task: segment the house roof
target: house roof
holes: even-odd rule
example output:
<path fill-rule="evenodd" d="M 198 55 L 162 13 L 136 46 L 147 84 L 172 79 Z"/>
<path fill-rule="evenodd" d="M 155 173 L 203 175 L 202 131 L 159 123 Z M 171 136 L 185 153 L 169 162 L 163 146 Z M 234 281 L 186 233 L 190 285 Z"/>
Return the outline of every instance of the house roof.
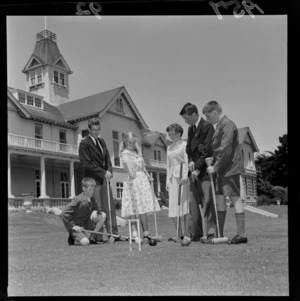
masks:
<path fill-rule="evenodd" d="M 143 133 L 142 143 L 145 145 L 152 146 L 157 142 L 159 138 L 161 138 L 165 145 L 168 146 L 168 143 L 165 137 L 162 133 L 154 131 L 148 131 Z"/>
<path fill-rule="evenodd" d="M 114 89 L 93 95 L 72 101 L 67 102 L 58 106 L 59 109 L 64 116 L 65 116 L 66 120 L 73 120 L 81 118 L 99 113 L 110 103 L 110 101 L 116 97 L 123 87 L 119 87 Z"/>
<path fill-rule="evenodd" d="M 59 109 L 64 116 L 66 120 L 70 121 L 88 117 L 90 116 L 97 115 L 101 118 L 111 106 L 116 99 L 121 95 L 125 97 L 132 109 L 137 118 L 138 122 L 145 131 L 148 127 L 144 120 L 124 86 L 120 86 L 122 87 L 115 88 L 111 90 L 99 93 L 86 97 L 65 103 L 58 106 Z"/>
<path fill-rule="evenodd" d="M 14 96 L 8 88 L 7 90 L 7 95 L 10 100 L 14 103 L 19 110 L 19 113 L 20 111 L 22 115 L 28 118 L 30 118 L 30 114 L 23 105 L 22 106 L 19 102 Z"/>
<path fill-rule="evenodd" d="M 244 127 L 242 128 L 238 128 L 239 142 L 241 145 L 245 140 L 245 139 L 248 134 L 251 141 L 252 145 L 252 147 L 254 152 L 258 152 L 259 150 L 252 134 L 249 127 Z"/>
<path fill-rule="evenodd" d="M 57 107 L 51 105 L 45 101 L 43 101 L 44 106 L 43 110 L 33 107 L 26 105 L 21 104 L 14 96 L 8 88 L 7 90 L 7 94 L 8 96 L 18 108 L 23 115 L 25 117 L 29 119 L 39 120 L 39 121 L 48 123 L 55 124 L 75 129 L 77 127 L 66 121 L 63 115 L 62 115 Z"/>
<path fill-rule="evenodd" d="M 32 60 L 34 57 L 40 64 L 44 65 L 47 64 L 55 64 L 59 59 L 63 60 L 68 72 L 72 74 L 72 72 L 69 67 L 66 63 L 60 51 L 56 42 L 56 35 L 47 30 L 41 32 L 39 37 L 36 42 L 35 47 L 31 56 L 27 63 L 22 71 L 22 72 L 26 72 L 29 67 Z M 53 39 L 51 36 L 52 34 L 54 37 Z"/>
<path fill-rule="evenodd" d="M 76 128 L 77 127 L 73 125 L 65 120 L 64 116 L 61 113 L 57 107 L 51 105 L 45 101 L 44 102 L 44 110 L 39 109 L 34 107 L 26 106 L 26 110 L 30 113 L 33 119 L 39 120 L 56 124 L 72 128 Z"/>

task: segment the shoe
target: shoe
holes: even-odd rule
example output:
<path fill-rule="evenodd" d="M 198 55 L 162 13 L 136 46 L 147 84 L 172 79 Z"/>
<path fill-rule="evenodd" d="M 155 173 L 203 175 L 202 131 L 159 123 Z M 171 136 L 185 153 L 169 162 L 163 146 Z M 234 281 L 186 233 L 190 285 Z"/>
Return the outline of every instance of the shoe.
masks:
<path fill-rule="evenodd" d="M 207 238 L 207 236 L 204 236 L 200 238 L 200 242 L 204 243 L 202 242 L 205 241 Z"/>
<path fill-rule="evenodd" d="M 229 243 L 232 244 L 236 244 L 247 243 L 248 241 L 247 237 L 242 237 L 238 235 L 236 235 L 233 239 L 229 240 Z"/>
<path fill-rule="evenodd" d="M 104 241 L 102 240 L 90 240 L 90 244 L 99 245 L 100 244 L 104 244 Z"/>
<path fill-rule="evenodd" d="M 183 235 L 182 237 L 178 238 L 180 237 L 172 237 L 167 240 L 170 241 L 177 243 L 179 239 L 182 240 L 183 239 Z"/>
<path fill-rule="evenodd" d="M 200 240 L 202 243 L 207 244 L 211 244 L 212 243 L 212 239 L 216 237 L 215 236 L 214 234 L 208 234 L 206 239 L 204 238 Z"/>
<path fill-rule="evenodd" d="M 74 245 L 75 243 L 75 241 L 71 235 L 70 233 L 68 239 L 68 244 L 70 245 Z"/>

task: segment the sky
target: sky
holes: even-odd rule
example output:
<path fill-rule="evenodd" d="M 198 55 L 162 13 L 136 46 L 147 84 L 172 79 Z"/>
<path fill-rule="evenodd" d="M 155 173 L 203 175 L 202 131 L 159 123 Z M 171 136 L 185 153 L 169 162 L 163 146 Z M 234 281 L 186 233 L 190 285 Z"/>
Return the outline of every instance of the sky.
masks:
<path fill-rule="evenodd" d="M 260 152 L 275 150 L 279 144 L 279 137 L 287 133 L 287 17 L 258 15 L 253 18 L 245 15 L 240 18 L 225 15 L 221 21 L 213 14 L 209 16 L 102 16 L 100 20 L 94 16 L 46 16 L 47 29 L 55 33 L 60 51 L 73 72 L 69 77 L 70 87 L 70 101 L 102 92 L 121 86 L 125 87 L 148 126 L 150 130 L 164 133 L 168 125 L 175 122 L 183 126 L 184 130 L 183 138 L 187 135 L 187 126 L 179 113 L 185 103 L 190 102 L 196 105 L 202 117 L 202 109 L 209 100 L 217 100 L 221 105 L 224 113 L 239 127 L 249 127 Z M 21 71 L 28 61 L 35 47 L 37 33 L 45 29 L 45 16 L 8 16 L 7 21 L 7 58 L 8 86 L 25 90 L 25 76 Z"/>

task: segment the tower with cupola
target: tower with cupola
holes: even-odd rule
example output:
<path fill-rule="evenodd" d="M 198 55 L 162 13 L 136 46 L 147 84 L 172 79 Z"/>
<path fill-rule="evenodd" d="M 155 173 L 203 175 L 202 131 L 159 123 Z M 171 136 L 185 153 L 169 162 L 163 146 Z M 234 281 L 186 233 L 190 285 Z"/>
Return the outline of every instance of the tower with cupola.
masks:
<path fill-rule="evenodd" d="M 22 71 L 26 76 L 26 91 L 43 96 L 45 101 L 46 101 L 50 104 L 56 106 L 68 102 L 69 98 L 69 75 L 73 73 L 59 50 L 55 34 L 48 30 L 44 30 L 36 34 L 36 45 L 30 58 Z"/>

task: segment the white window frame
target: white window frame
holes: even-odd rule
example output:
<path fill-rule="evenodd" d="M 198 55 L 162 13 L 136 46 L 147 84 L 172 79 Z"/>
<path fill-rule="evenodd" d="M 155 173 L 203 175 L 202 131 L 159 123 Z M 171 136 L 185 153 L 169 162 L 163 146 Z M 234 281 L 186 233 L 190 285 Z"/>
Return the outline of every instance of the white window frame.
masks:
<path fill-rule="evenodd" d="M 30 95 L 26 94 L 26 104 L 29 106 L 34 106 L 34 97 Z M 28 99 L 28 98 L 32 98 L 32 104 L 29 104 Z"/>
<path fill-rule="evenodd" d="M 53 70 L 53 81 L 55 84 L 59 84 L 59 72 L 57 70 Z M 54 79 L 57 77 L 57 81 Z M 57 76 L 56 75 L 55 73 L 57 73 Z"/>
<path fill-rule="evenodd" d="M 66 172 L 60 172 L 60 187 L 61 197 L 64 198 L 69 198 L 70 194 L 70 186 L 68 177 L 68 173 Z M 61 180 L 63 179 L 61 178 L 67 178 L 65 179 Z M 66 175 L 66 177 L 62 176 L 65 175 Z M 64 189 L 64 193 L 63 191 Z"/>
<path fill-rule="evenodd" d="M 123 182 L 116 182 L 116 195 L 118 200 L 121 200 L 122 199 L 123 187 L 124 189 L 123 185 Z"/>

